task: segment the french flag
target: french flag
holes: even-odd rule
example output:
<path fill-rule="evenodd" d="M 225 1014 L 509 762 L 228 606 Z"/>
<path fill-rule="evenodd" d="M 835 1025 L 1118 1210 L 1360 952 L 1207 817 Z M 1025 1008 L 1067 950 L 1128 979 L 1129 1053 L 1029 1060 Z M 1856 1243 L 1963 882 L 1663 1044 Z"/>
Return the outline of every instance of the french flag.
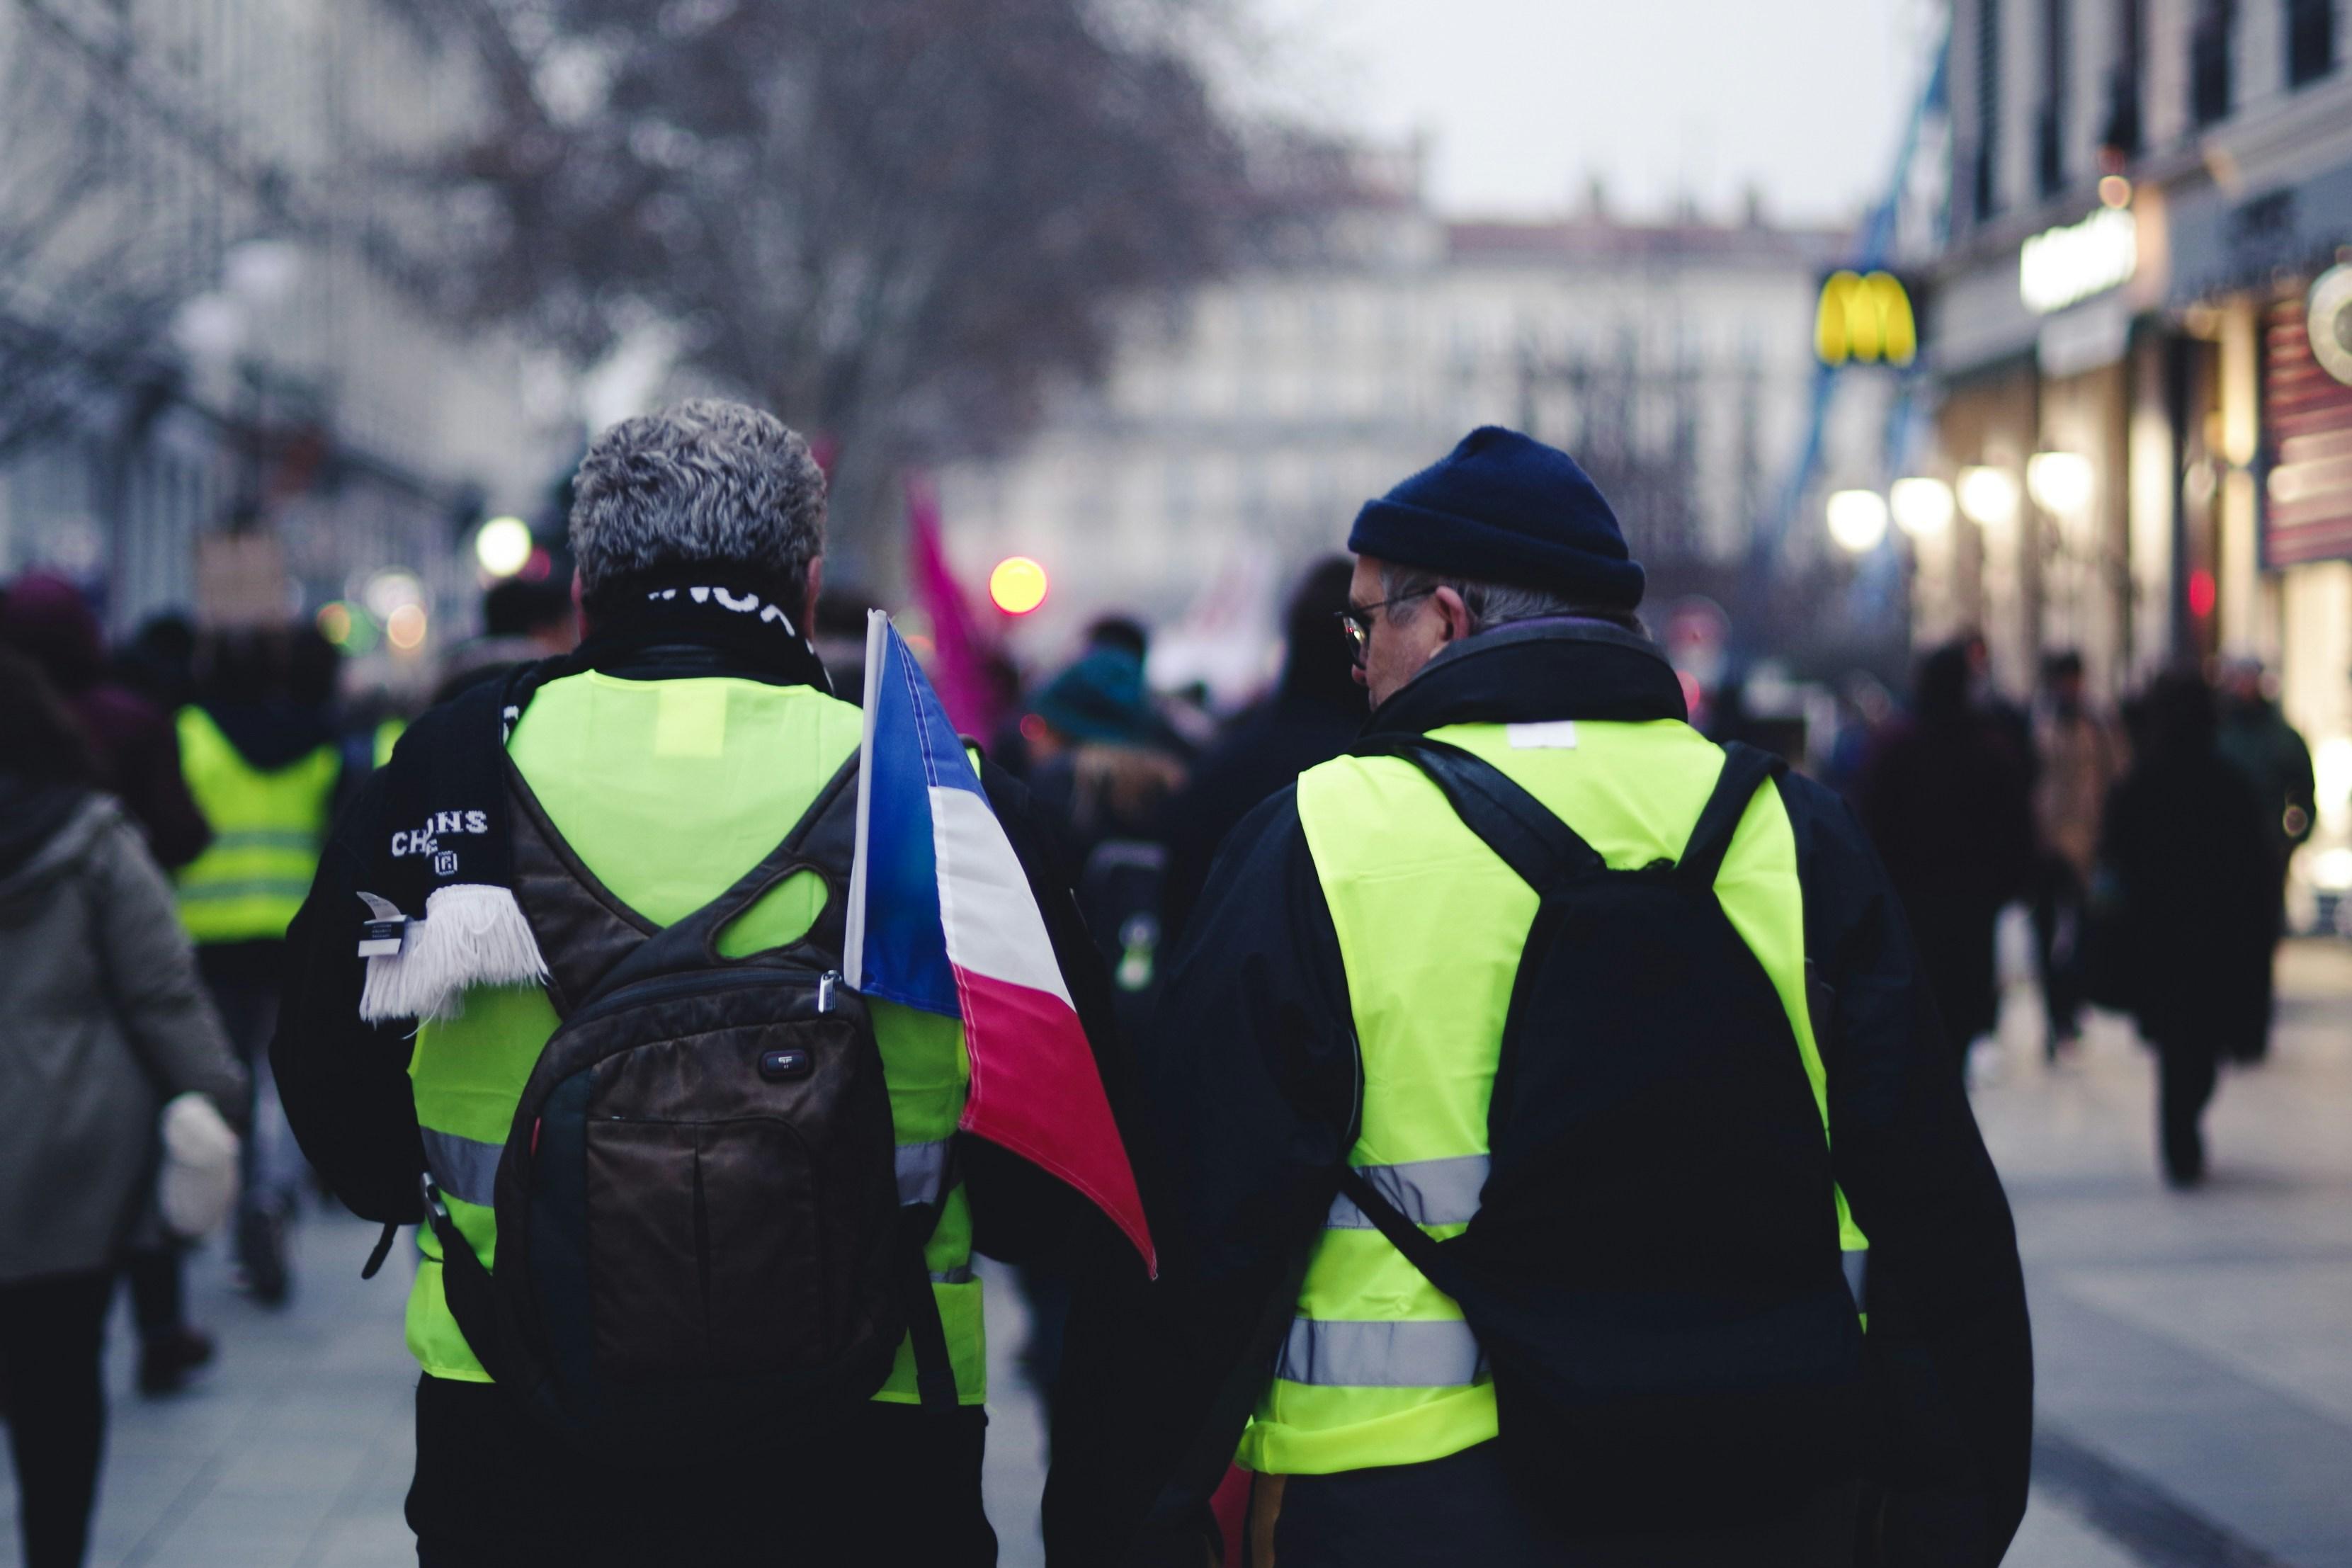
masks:
<path fill-rule="evenodd" d="M 1134 1177 L 1087 1039 L 1029 883 L 961 740 L 908 645 L 879 610 L 869 614 L 856 838 L 845 956 L 851 984 L 865 994 L 962 1021 L 971 1079 L 961 1128 L 1012 1151 L 1081 1192 L 1121 1228 L 1156 1274 L 1156 1258 Z"/>

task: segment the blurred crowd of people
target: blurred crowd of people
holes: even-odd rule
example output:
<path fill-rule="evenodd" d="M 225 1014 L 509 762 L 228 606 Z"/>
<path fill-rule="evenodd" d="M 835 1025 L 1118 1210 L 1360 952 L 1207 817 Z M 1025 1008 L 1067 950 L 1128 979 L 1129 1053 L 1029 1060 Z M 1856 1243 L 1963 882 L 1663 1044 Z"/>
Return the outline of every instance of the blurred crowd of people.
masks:
<path fill-rule="evenodd" d="M 403 721 L 381 704 L 344 700 L 338 651 L 312 628 L 200 634 L 184 618 L 159 616 L 111 650 L 89 604 L 69 582 L 27 574 L 0 597 L 0 1393 L 14 1423 L 28 1562 L 79 1562 L 103 1433 L 99 1347 L 110 1299 L 127 1281 L 141 1343 L 139 1387 L 164 1395 L 213 1358 L 213 1340 L 186 1318 L 180 1279 L 187 1246 L 155 1218 L 155 1124 L 162 1102 L 194 1090 L 247 1131 L 233 1245 L 244 1286 L 265 1307 L 290 1300 L 285 1230 L 304 1195 L 299 1160 L 273 1115 L 268 1054 L 279 1001 L 284 936 L 338 803 L 391 752 Z M 2031 910 L 2053 1061 L 2076 1048 L 2086 1004 L 2128 1012 L 2159 1058 L 2161 1162 L 2173 1184 L 2194 1185 L 2207 1168 L 2200 1121 L 2223 1063 L 2259 1061 L 2265 1047 L 2287 860 L 2313 829 L 2312 762 L 2251 661 L 2162 676 L 2113 712 L 2092 695 L 2079 655 L 2051 655 L 2030 707 L 1997 695 L 1982 637 L 1966 637 L 1921 658 L 1912 701 L 1841 736 L 1829 763 L 1883 857 L 1959 1059 L 2000 1024 L 1996 927 L 2011 905 Z M 1193 912 L 1221 842 L 1269 795 L 1349 746 L 1365 722 L 1366 694 L 1339 621 L 1349 609 L 1350 561 L 1333 556 L 1304 573 L 1286 608 L 1281 673 L 1257 702 L 1219 722 L 1201 697 L 1154 695 L 1148 626 L 1125 616 L 1093 622 L 1073 659 L 1030 688 L 1002 657 L 989 666 L 1003 717 L 988 752 L 1024 781 L 1050 824 L 1130 1030 L 1151 1015 L 1163 956 Z M 574 644 L 579 616 L 567 584 L 506 580 L 487 593 L 483 635 L 446 657 L 434 701 Z M 1051 1387 L 1071 1283 L 1044 1265 L 1029 1268 L 1032 1373 Z M 58 1194 L 42 1178 L 62 1160 L 92 1173 L 85 1191 Z M 835 679 L 854 700 L 854 663 Z"/>
<path fill-rule="evenodd" d="M 1995 931 L 2003 910 L 2015 903 L 2030 908 L 2046 1017 L 2045 1050 L 2055 1062 L 2077 1046 L 2086 1003 L 2129 1013 L 2159 1058 L 2159 1142 L 2166 1176 L 2178 1186 L 2196 1185 L 2207 1170 L 2201 1121 L 2223 1062 L 2258 1062 L 2268 1046 L 2273 952 L 2282 934 L 2288 862 L 2314 828 L 2314 777 L 2308 748 L 2281 714 L 2258 660 L 2226 660 L 2218 685 L 2196 668 L 2164 672 L 2113 711 L 2091 696 L 2081 655 L 2061 650 L 2046 658 L 2031 707 L 2010 704 L 1991 686 L 1985 641 L 1973 634 L 1930 651 L 1920 660 L 1912 705 L 1874 729 L 1851 782 L 1852 795 L 1895 885 L 1960 1061 L 2000 1024 Z"/>
<path fill-rule="evenodd" d="M 286 1232 L 306 1195 L 300 1161 L 270 1095 L 268 1050 L 279 1010 L 285 928 L 307 891 L 328 823 L 361 780 L 387 757 L 403 724 L 382 700 L 345 700 L 340 652 L 313 626 L 199 632 L 185 616 L 160 614 L 110 649 L 92 605 L 69 580 L 27 572 L 0 592 L 0 1401 L 12 1426 L 27 1563 L 80 1562 L 104 1433 L 100 1346 L 111 1298 L 126 1286 L 140 1344 L 137 1386 L 151 1397 L 173 1394 L 215 1357 L 215 1342 L 185 1310 L 182 1262 L 194 1238 L 174 1235 L 158 1215 L 159 1109 L 183 1092 L 206 1095 L 243 1137 L 232 1240 L 241 1285 L 258 1305 L 279 1309 L 293 1296 Z M 577 640 L 570 587 L 507 580 L 485 595 L 485 635 L 451 651 L 436 700 Z"/>

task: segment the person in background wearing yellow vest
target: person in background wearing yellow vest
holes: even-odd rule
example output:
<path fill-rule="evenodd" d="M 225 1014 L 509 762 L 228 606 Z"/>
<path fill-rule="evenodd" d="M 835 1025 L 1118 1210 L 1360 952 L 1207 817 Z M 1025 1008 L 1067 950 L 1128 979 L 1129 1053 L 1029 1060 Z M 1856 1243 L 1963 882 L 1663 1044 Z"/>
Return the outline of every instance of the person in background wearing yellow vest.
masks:
<path fill-rule="evenodd" d="M 283 1306 L 292 1291 L 285 1238 L 298 1184 L 280 1139 L 273 1137 L 267 1057 L 287 977 L 286 932 L 316 873 L 342 773 L 340 742 L 330 711 L 319 702 L 297 701 L 291 642 L 281 633 L 234 632 L 213 637 L 200 668 L 196 700 L 177 714 L 181 757 L 189 790 L 214 832 L 209 847 L 174 875 L 182 920 L 197 948 L 199 968 L 252 1079 L 251 1133 L 243 1145 L 236 1254 L 247 1289 L 264 1305 Z"/>
<path fill-rule="evenodd" d="M 1688 726 L 1678 679 L 1635 618 L 1644 580 L 1603 497 L 1568 455 L 1491 426 L 1360 511 L 1349 544 L 1358 559 L 1344 621 L 1373 710 L 1355 753 L 1309 771 L 1229 836 L 1172 965 L 1159 1027 L 1138 1053 L 1157 1173 L 1146 1193 L 1163 1243 L 1161 1283 L 1084 1302 L 1073 1319 L 1045 1522 L 1057 1565 L 1219 1562 L 1208 1502 L 1236 1455 L 1251 1483 L 1243 1550 L 1250 1568 L 1435 1564 L 1988 1564 L 1998 1562 L 2023 1513 L 2031 1435 L 2031 1342 L 2010 1210 L 1949 1061 L 1895 901 L 1863 834 L 1837 797 L 1756 752 L 1721 751 Z M 1413 1250 L 1438 1258 L 1495 1198 L 1507 1127 L 1487 1119 L 1539 903 L 1532 887 L 1409 756 L 1442 752 L 1532 811 L 1525 834 L 1582 851 L 1592 882 L 1672 887 L 1725 931 L 1726 967 L 1681 985 L 1708 997 L 1739 981 L 1787 1051 L 1759 1072 L 1753 1120 L 1775 1117 L 1787 1159 L 1818 1165 L 1793 1213 L 1758 1213 L 1740 1165 L 1698 1194 L 1618 1128 L 1646 1116 L 1644 1137 L 1666 1142 L 1711 1086 L 1675 1076 L 1583 1124 L 1586 1181 L 1627 1165 L 1682 1205 L 1673 1237 L 1645 1231 L 1641 1194 L 1576 1220 L 1624 1244 L 1608 1251 L 1528 1260 L 1578 1290 L 1633 1253 L 1661 1269 L 1654 1296 L 1698 1320 L 1738 1319 L 1742 1299 L 1708 1299 L 1718 1264 L 1759 1229 L 1801 1237 L 1809 1300 L 1847 1344 L 1842 1426 L 1772 1446 L 1780 1428 L 1683 1430 L 1675 1405 L 1627 1412 L 1601 1397 L 1626 1363 L 1604 1352 L 1580 1372 L 1599 1407 L 1703 1453 L 1746 1441 L 1794 1479 L 1764 1495 L 1724 1464 L 1633 1478 L 1645 1503 L 1591 1495 L 1570 1468 L 1533 1476 L 1520 1458 L 1558 1432 L 1497 1394 L 1492 1346 L 1390 1237 L 1420 1226 Z M 1782 1347 L 1773 1335 L 1727 1351 L 1722 1389 L 1692 1356 L 1659 1369 L 1697 1405 L 1738 1395 L 1741 1369 Z M 1580 1015 L 1531 1020 L 1571 1063 L 1580 1025 L 1622 1033 L 1608 996 L 1629 963 L 1592 976 Z M 1676 1331 L 1647 1305 L 1612 1323 L 1613 1345 Z M 1548 961 L 1610 937 L 1549 926 Z M 1738 1135 L 1748 1102 L 1716 1100 L 1714 1128 Z M 1544 1297 L 1531 1321 L 1579 1309 Z M 1649 1302 L 1641 1279 L 1610 1300 Z M 1637 966 L 1675 975 L 1675 952 Z"/>
<path fill-rule="evenodd" d="M 957 1135 L 971 1070 L 956 1021 L 868 998 L 887 1091 L 898 1204 L 937 1207 L 920 1258 L 946 1344 L 930 1379 L 906 1342 L 880 1391 L 831 1415 L 832 1439 L 783 1450 L 752 1440 L 718 1462 L 654 1472 L 534 1419 L 531 1388 L 500 1388 L 453 1303 L 472 1276 L 445 1250 L 453 1233 L 496 1275 L 508 1273 L 494 1182 L 541 1053 L 624 953 L 698 914 L 778 849 L 860 748 L 862 714 L 837 698 L 804 633 L 821 582 L 825 488 L 805 441 L 769 415 L 736 404 L 700 399 L 608 428 L 583 458 L 570 526 L 589 635 L 574 655 L 523 668 L 420 716 L 341 820 L 291 938 L 299 973 L 272 1052 L 285 1106 L 304 1150 L 336 1193 L 362 1216 L 406 1225 L 425 1216 L 418 1177 L 428 1172 L 437 1212 L 420 1236 L 405 1334 L 418 1363 L 416 1471 L 406 1506 L 424 1564 L 988 1564 L 996 1553 L 980 1493 L 987 1359 L 975 1251 L 1014 1261 L 1085 1239 L 1086 1200 L 992 1146 Z M 704 1238 L 705 1170 L 723 1184 L 717 1147 L 622 1184 L 647 1214 L 696 1216 L 664 1234 L 705 1269 L 701 1312 L 655 1351 L 695 1355 L 709 1323 L 773 1319 L 772 1338 L 820 1331 L 770 1291 L 744 1292 L 766 1245 L 806 1220 L 779 1204 L 764 1224 L 735 1229 L 737 1263 Z M 984 787 L 1040 897 L 1063 973 L 1092 1039 L 1108 1042 L 1108 983 L 1022 786 L 985 765 Z M 770 884 L 709 939 L 730 957 L 811 940 L 838 921 L 824 872 L 804 869 Z M 391 957 L 355 955 L 367 910 L 430 861 L 450 874 Z M 438 954 L 457 994 L 384 1002 L 380 983 Z M 478 967 L 466 943 L 487 932 L 544 965 Z M 457 773 L 477 746 L 489 753 L 481 797 Z M 638 1279 L 591 1279 L 589 1311 L 603 1312 L 599 1291 L 651 1290 Z M 395 804 L 423 779 L 415 812 Z"/>

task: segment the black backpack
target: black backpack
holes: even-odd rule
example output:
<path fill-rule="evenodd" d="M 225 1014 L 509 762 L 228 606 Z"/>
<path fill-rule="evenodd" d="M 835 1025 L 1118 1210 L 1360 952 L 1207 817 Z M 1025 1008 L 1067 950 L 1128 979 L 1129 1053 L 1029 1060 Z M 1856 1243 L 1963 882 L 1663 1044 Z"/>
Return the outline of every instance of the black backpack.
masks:
<path fill-rule="evenodd" d="M 1125 1038 L 1139 1038 L 1150 1024 L 1158 998 L 1167 850 L 1160 844 L 1135 838 L 1111 838 L 1099 843 L 1087 857 L 1076 889 L 1078 906 L 1113 981 L 1115 1010 Z"/>
<path fill-rule="evenodd" d="M 1783 767 L 1779 758 L 1734 743 L 1680 861 L 1616 871 L 1540 802 L 1489 763 L 1445 742 L 1410 736 L 1382 747 L 1423 769 L 1474 832 L 1541 896 L 1514 984 L 1490 1108 L 1491 1169 L 1476 1215 L 1459 1237 L 1433 1240 L 1353 1170 L 1342 1178 L 1345 1192 L 1435 1286 L 1459 1303 L 1491 1366 L 1500 1420 L 1499 1453 L 1536 1503 L 1570 1528 L 1604 1533 L 1696 1528 L 1787 1508 L 1856 1472 L 1863 1372 L 1857 1303 L 1844 1278 L 1828 1149 L 1791 1026 L 1769 977 L 1719 905 L 1712 884 L 1749 799 Z"/>
<path fill-rule="evenodd" d="M 829 1440 L 845 1408 L 877 1390 L 911 1328 L 923 1404 L 952 1407 L 956 1390 L 922 1253 L 949 1187 L 944 1176 L 902 1206 L 882 1060 L 865 1003 L 838 974 L 856 814 L 856 758 L 852 756 L 774 852 L 700 910 L 658 931 L 619 904 L 572 854 L 509 763 L 518 897 L 550 962 L 549 991 L 562 1019 L 526 1083 L 495 1176 L 496 1268 L 485 1269 L 425 1177 L 426 1213 L 442 1247 L 446 1299 L 469 1345 L 493 1379 L 557 1431 L 605 1459 L 680 1466 L 757 1442 Z M 792 945 L 736 959 L 717 952 L 719 931 L 771 889 L 803 870 L 823 876 L 831 896 L 814 928 Z"/>

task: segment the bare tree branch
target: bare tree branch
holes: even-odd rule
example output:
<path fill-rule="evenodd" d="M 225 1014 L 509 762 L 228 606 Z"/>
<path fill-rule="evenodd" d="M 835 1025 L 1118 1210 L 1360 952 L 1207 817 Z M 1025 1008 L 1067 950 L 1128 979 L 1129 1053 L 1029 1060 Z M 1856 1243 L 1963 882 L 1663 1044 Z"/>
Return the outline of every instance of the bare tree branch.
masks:
<path fill-rule="evenodd" d="M 1239 143 L 1170 26 L 1149 25 L 1176 0 L 677 0 L 650 10 L 636 0 L 438 0 L 473 40 L 499 89 L 494 132 L 452 149 L 436 172 L 438 190 L 479 200 L 490 217 L 458 255 L 464 309 L 513 318 L 583 358 L 605 351 L 635 321 L 667 322 L 690 370 L 768 403 L 833 446 L 837 518 L 851 530 L 875 519 L 903 465 L 999 444 L 1025 426 L 1052 378 L 1097 372 L 1108 354 L 1116 307 L 1143 291 L 1181 288 L 1222 263 L 1248 209 Z"/>

